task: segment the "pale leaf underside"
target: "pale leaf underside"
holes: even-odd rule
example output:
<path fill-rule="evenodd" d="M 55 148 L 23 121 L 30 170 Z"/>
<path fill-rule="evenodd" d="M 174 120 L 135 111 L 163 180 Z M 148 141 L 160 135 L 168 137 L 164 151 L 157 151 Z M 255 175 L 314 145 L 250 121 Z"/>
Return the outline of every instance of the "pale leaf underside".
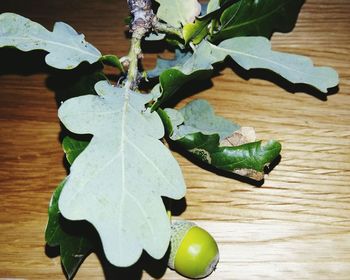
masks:
<path fill-rule="evenodd" d="M 63 69 L 70 69 L 74 68 L 84 61 L 91 63 L 94 63 L 100 59 L 101 53 L 93 46 L 85 41 L 83 34 L 79 34 L 70 26 L 62 22 L 55 23 L 52 33 L 39 24 L 19 15 L 11 13 L 4 13 L 0 15 L 0 47 L 11 46 L 23 51 L 44 50 L 48 52 L 45 59 L 46 63 L 54 68 Z"/>
<path fill-rule="evenodd" d="M 174 127 L 172 136 L 170 137 L 174 140 L 180 139 L 186 135 L 192 133 L 200 132 L 207 135 L 216 134 L 220 135 L 220 139 L 224 139 L 228 137 L 235 131 L 239 129 L 239 126 L 219 116 L 215 115 L 214 110 L 206 100 L 199 99 L 189 103 L 178 111 L 176 110 L 167 108 L 165 111 L 168 115 L 172 117 L 172 123 L 177 127 Z M 187 125 L 180 125 L 184 123 Z"/>
<path fill-rule="evenodd" d="M 133 92 L 127 89 L 114 87 L 104 82 L 98 82 L 95 87 L 100 96 L 88 95 L 68 100 L 59 108 L 59 116 L 64 125 L 72 132 L 80 134 L 93 134 L 93 138 L 87 148 L 80 154 L 71 167 L 71 171 L 60 197 L 59 206 L 61 213 L 67 218 L 73 220 L 87 220 L 96 228 L 100 236 L 107 259 L 116 266 L 129 266 L 136 262 L 144 249 L 154 258 L 161 258 L 165 253 L 169 244 L 170 232 L 170 225 L 161 196 L 179 199 L 184 196 L 185 187 L 182 175 L 178 164 L 169 151 L 158 139 L 163 137 L 164 129 L 158 115 L 145 110 L 145 105 L 153 96 Z"/>
<path fill-rule="evenodd" d="M 310 85 L 323 92 L 327 92 L 327 89 L 334 87 L 338 84 L 339 80 L 337 72 L 333 69 L 329 67 L 315 67 L 312 62 L 308 57 L 292 54 L 279 52 L 271 50 L 271 44 L 269 40 L 263 37 L 236 37 L 222 42 L 217 46 L 205 41 L 201 43 L 196 51 L 179 69 L 185 74 L 190 74 L 201 69 L 211 69 L 213 63 L 223 61 L 228 55 L 242 67 L 247 70 L 254 69 L 264 69 L 273 71 L 292 83 L 301 83 Z"/>
<path fill-rule="evenodd" d="M 195 20 L 195 17 L 199 15 L 201 11 L 201 6 L 197 0 L 156 0 L 160 5 L 157 12 L 157 17 L 171 25 L 178 28 L 186 24 Z"/>
<path fill-rule="evenodd" d="M 322 92 L 327 92 L 328 87 L 329 88 L 335 87 L 339 82 L 338 74 L 335 70 L 329 67 L 315 67 L 311 59 L 304 56 L 279 52 L 271 50 L 271 44 L 269 40 L 263 37 L 238 37 L 233 39 L 225 40 L 217 46 L 210 44 L 210 53 L 215 57 L 214 60 L 219 61 L 223 60 L 226 56 L 230 56 L 241 66 L 246 70 L 259 68 L 273 71 L 292 83 L 299 83 L 311 85 Z"/>
<path fill-rule="evenodd" d="M 329 67 L 318 67 L 314 66 L 311 59 L 304 56 L 279 52 L 271 50 L 271 44 L 269 40 L 263 37 L 236 37 L 222 42 L 217 46 L 206 41 L 202 41 L 192 55 L 186 53 L 178 55 L 172 60 L 159 59 L 157 67 L 149 73 L 154 76 L 161 72 L 159 79 L 162 91 L 162 95 L 157 104 L 159 104 L 167 100 L 187 82 L 192 79 L 199 78 L 209 71 L 213 69 L 213 64 L 221 62 L 228 56 L 237 62 L 237 64 L 247 70 L 254 69 L 263 69 L 272 71 L 289 81 L 296 84 L 307 84 L 323 92 L 338 85 L 339 79 L 337 72 L 333 69 Z M 172 68 L 160 72 L 166 66 L 172 66 Z"/>
<path fill-rule="evenodd" d="M 173 59 L 166 59 L 159 57 L 157 59 L 156 67 L 153 69 L 147 72 L 148 79 L 149 78 L 153 78 L 157 77 L 164 71 L 172 67 L 178 67 L 182 65 L 184 63 L 191 57 L 191 53 L 189 52 L 182 52 L 181 50 L 177 49 L 175 51 L 175 55 Z"/>

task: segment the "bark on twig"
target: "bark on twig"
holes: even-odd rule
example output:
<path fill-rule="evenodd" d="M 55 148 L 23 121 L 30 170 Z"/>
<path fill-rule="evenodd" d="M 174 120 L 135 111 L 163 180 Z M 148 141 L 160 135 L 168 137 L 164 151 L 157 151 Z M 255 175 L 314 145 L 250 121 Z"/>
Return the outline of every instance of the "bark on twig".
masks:
<path fill-rule="evenodd" d="M 132 33 L 132 37 L 130 50 L 125 63 L 127 63 L 128 69 L 126 86 L 134 90 L 137 88 L 142 76 L 139 72 L 138 67 L 138 60 L 143 57 L 141 47 L 141 40 L 148 32 L 152 31 L 159 32 L 163 32 L 176 35 L 181 38 L 183 38 L 181 29 L 176 28 L 169 25 L 165 23 L 160 22 L 154 13 L 152 9 L 152 0 L 127 0 L 132 17 L 132 20 L 130 28 L 130 32 Z"/>
<path fill-rule="evenodd" d="M 130 50 L 128 55 L 129 65 L 127 76 L 127 81 L 126 86 L 134 90 L 137 89 L 141 75 L 139 74 L 138 67 L 138 59 L 142 57 L 141 43 L 141 39 L 152 29 L 153 23 L 155 16 L 152 9 L 152 5 L 151 0 L 127 0 L 132 17 L 133 17 L 130 29 L 130 32 L 132 32 L 132 37 Z"/>

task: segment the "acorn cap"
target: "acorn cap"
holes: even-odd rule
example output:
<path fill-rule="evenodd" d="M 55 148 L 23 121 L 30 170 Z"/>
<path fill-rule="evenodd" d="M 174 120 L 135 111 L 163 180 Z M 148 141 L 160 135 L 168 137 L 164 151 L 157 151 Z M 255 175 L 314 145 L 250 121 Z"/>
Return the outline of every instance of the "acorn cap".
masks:
<path fill-rule="evenodd" d="M 191 228 L 197 225 L 196 224 L 192 222 L 186 221 L 173 221 L 171 225 L 171 240 L 170 238 L 171 245 L 171 249 L 168 264 L 169 267 L 174 270 L 175 268 L 175 260 L 176 254 L 181 243 L 182 243 L 183 239 L 190 228 Z"/>
<path fill-rule="evenodd" d="M 219 260 L 219 253 L 217 244 L 213 237 L 208 232 L 202 228 L 197 226 L 195 223 L 186 221 L 177 221 L 172 224 L 171 245 L 171 251 L 168 264 L 168 266 L 184 276 L 191 278 L 203 278 L 209 275 L 215 268 Z"/>

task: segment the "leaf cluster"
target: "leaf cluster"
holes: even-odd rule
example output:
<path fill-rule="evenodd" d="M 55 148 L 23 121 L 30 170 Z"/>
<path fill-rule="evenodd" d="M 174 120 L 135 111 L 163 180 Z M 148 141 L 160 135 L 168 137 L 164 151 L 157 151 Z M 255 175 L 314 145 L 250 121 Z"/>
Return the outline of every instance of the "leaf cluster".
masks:
<path fill-rule="evenodd" d="M 0 47 L 14 47 L 22 51 L 41 50 L 47 52 L 45 60 L 48 65 L 58 69 L 70 70 L 83 63 L 109 65 L 116 68 L 120 75 L 117 83 L 99 72 L 91 78 L 84 76 L 83 82 L 88 88 L 62 104 L 59 109 L 59 119 L 71 133 L 92 135 L 91 141 L 80 141 L 70 137 L 64 138 L 62 145 L 70 166 L 70 173 L 59 185 L 53 194 L 49 208 L 49 218 L 45 237 L 49 246 L 60 246 L 62 263 L 69 279 L 73 277 L 83 259 L 94 249 L 94 244 L 83 235 L 77 236 L 65 230 L 62 224 L 62 217 L 74 221 L 85 220 L 91 223 L 100 236 L 105 255 L 113 265 L 125 267 L 134 264 L 139 258 L 143 250 L 156 259 L 162 258 L 168 248 L 170 237 L 170 224 L 162 198 L 179 199 L 185 195 L 185 184 L 179 165 L 161 140 L 165 138 L 175 143 L 204 163 L 223 170 L 260 181 L 264 179 L 265 169 L 280 155 L 281 145 L 278 141 L 270 140 L 265 144 L 256 139 L 254 128 L 240 126 L 215 114 L 209 103 L 203 100 L 195 100 L 179 110 L 164 108 L 168 100 L 183 93 L 185 84 L 210 76 L 217 65 L 230 59 L 246 70 L 257 68 L 272 71 L 294 84 L 307 84 L 323 92 L 338 85 L 338 74 L 330 67 L 315 67 L 308 57 L 274 51 L 269 40 L 274 32 L 290 32 L 293 28 L 304 0 L 211 0 L 204 5 L 195 0 L 154 0 L 154 11 L 147 11 L 149 16 L 155 14 L 152 23 L 147 23 L 148 28 L 143 44 L 153 40 L 162 40 L 174 48 L 174 57 L 170 59 L 158 58 L 155 69 L 141 69 L 138 59 L 142 57 L 141 42 L 133 36 L 130 53 L 120 59 L 115 55 L 104 55 L 67 24 L 60 22 L 56 23 L 52 31 L 22 16 L 10 13 L 0 14 Z M 153 85 L 152 91 L 144 92 L 140 80 L 149 87 Z M 134 13 L 128 22 L 133 23 Z"/>

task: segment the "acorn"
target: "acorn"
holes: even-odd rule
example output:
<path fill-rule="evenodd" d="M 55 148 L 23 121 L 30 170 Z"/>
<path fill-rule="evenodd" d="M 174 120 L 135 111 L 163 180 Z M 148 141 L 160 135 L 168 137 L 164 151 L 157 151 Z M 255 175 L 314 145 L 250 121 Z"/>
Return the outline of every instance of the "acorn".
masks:
<path fill-rule="evenodd" d="M 213 237 L 205 230 L 192 222 L 186 221 L 174 221 L 171 226 L 171 249 L 168 264 L 169 267 L 185 277 L 197 279 L 206 277 L 211 274 L 216 267 L 219 260 L 219 252 L 217 244 Z"/>

